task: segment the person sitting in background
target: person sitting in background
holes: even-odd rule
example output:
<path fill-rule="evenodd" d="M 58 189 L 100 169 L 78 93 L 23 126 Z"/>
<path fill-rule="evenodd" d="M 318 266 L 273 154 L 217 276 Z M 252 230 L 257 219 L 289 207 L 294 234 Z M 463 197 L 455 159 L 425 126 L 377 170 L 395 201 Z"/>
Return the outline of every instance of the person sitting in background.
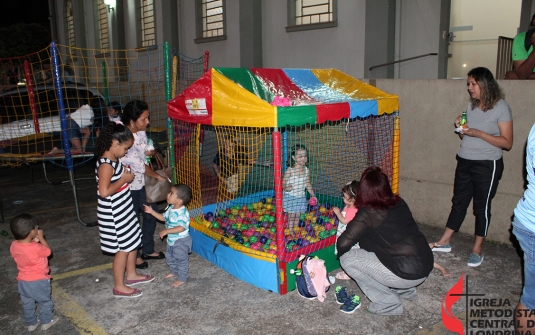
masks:
<path fill-rule="evenodd" d="M 505 79 L 535 79 L 535 53 L 533 53 L 533 45 L 535 45 L 535 28 L 518 34 L 514 38 L 512 49 L 512 57 L 514 70 L 506 73 Z M 530 20 L 530 27 L 535 27 L 535 13 Z"/>
<path fill-rule="evenodd" d="M 121 119 L 122 107 L 119 102 L 115 101 L 111 101 L 107 106 L 107 114 L 110 122 L 111 121 L 120 121 Z"/>

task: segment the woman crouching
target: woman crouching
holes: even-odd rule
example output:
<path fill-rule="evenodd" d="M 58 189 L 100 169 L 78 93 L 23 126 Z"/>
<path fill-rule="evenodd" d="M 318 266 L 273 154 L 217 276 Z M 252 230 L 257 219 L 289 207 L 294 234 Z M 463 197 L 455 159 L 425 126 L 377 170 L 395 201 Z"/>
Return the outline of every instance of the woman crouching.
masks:
<path fill-rule="evenodd" d="M 415 286 L 422 284 L 433 269 L 433 256 L 426 239 L 419 229 L 406 202 L 398 196 L 393 194 L 387 176 L 377 167 L 368 167 L 362 175 L 355 204 L 359 210 L 354 218 L 348 223 L 346 231 L 338 238 L 337 248 L 342 267 L 349 276 L 354 279 L 362 291 L 370 300 L 369 312 L 384 315 L 400 315 L 404 312 L 401 299 L 414 300 L 418 298 Z M 351 249 L 358 242 L 361 249 Z"/>

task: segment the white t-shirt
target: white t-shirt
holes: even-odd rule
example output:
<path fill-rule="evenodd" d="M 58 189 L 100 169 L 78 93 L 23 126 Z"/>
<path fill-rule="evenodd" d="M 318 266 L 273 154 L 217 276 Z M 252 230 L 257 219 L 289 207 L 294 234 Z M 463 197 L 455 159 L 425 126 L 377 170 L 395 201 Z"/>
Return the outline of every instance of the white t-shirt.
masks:
<path fill-rule="evenodd" d="M 528 230 L 535 232 L 535 159 L 535 124 L 532 128 L 528 137 L 526 149 L 526 167 L 528 184 L 523 196 L 519 201 L 514 211 L 514 215 Z"/>

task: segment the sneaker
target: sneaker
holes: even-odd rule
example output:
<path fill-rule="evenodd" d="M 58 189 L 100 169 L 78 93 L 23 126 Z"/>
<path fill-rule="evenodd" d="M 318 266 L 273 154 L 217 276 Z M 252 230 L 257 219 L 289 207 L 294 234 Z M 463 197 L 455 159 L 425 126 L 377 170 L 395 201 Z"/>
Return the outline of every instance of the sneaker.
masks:
<path fill-rule="evenodd" d="M 59 321 L 59 317 L 55 316 L 49 323 L 41 325 L 41 330 L 45 331 L 46 330 L 47 330 L 54 325 Z"/>
<path fill-rule="evenodd" d="M 35 331 L 40 324 L 41 324 L 39 320 L 38 320 L 36 324 L 31 326 L 27 326 L 29 332 L 31 332 Z"/>
<path fill-rule="evenodd" d="M 451 245 L 449 244 L 439 245 L 435 243 L 434 244 L 433 248 L 432 246 L 432 251 L 435 252 L 451 252 Z"/>
<path fill-rule="evenodd" d="M 350 295 L 352 296 L 348 297 L 344 304 L 341 306 L 340 310 L 345 313 L 350 314 L 352 313 L 361 306 L 360 299 L 358 295 Z"/>
<path fill-rule="evenodd" d="M 340 308 L 341 311 L 345 313 L 350 314 L 359 309 L 360 305 L 360 298 L 358 295 L 354 294 L 347 298 L 347 299 L 345 303 Z"/>
<path fill-rule="evenodd" d="M 336 299 L 338 304 L 344 304 L 348 298 L 348 296 L 345 287 L 341 286 L 337 286 L 335 289 L 335 293 Z"/>
<path fill-rule="evenodd" d="M 481 256 L 480 256 L 475 253 L 471 253 L 468 259 L 467 265 L 471 267 L 475 267 L 479 266 L 482 262 L 484 258 L 484 254 L 482 252 Z"/>

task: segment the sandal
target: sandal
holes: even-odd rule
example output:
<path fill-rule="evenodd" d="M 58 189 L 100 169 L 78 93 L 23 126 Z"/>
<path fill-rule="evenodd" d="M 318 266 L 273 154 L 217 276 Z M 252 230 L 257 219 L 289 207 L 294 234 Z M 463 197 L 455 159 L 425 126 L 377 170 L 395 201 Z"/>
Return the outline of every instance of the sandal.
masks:
<path fill-rule="evenodd" d="M 113 289 L 113 296 L 117 298 L 121 297 L 124 298 L 136 298 L 141 296 L 143 292 L 138 289 L 133 289 L 135 290 L 129 293 L 122 292 L 115 289 Z"/>
<path fill-rule="evenodd" d="M 148 283 L 154 280 L 156 278 L 148 273 L 144 278 L 140 279 L 132 280 L 125 279 L 125 285 L 128 286 L 132 286 L 134 285 Z"/>
<path fill-rule="evenodd" d="M 339 271 L 341 272 L 338 272 L 335 276 L 336 279 L 343 280 L 348 280 L 352 279 L 343 271 Z"/>

